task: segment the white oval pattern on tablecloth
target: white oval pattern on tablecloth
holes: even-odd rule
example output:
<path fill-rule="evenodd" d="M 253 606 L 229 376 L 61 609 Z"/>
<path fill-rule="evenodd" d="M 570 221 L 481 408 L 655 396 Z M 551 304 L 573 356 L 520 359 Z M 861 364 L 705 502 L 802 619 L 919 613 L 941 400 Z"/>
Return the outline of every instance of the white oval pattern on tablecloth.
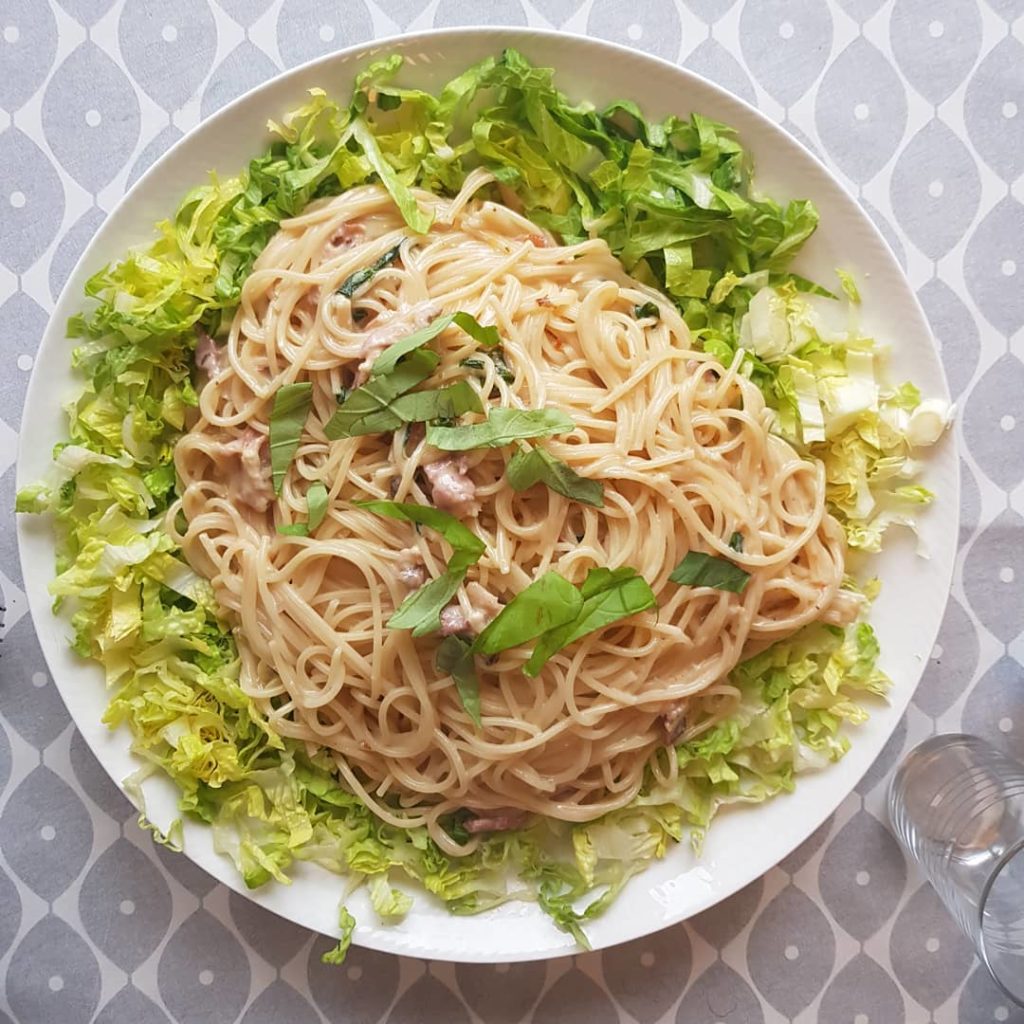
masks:
<path fill-rule="evenodd" d="M 128 161 L 139 136 L 141 115 L 138 97 L 124 70 L 103 50 L 91 41 L 86 41 L 74 50 L 57 69 L 45 88 L 42 111 L 42 123 L 47 142 L 63 168 L 86 190 L 96 193 L 111 181 Z"/>
<path fill-rule="evenodd" d="M 206 0 L 127 0 L 120 14 L 118 26 L 119 46 L 128 72 L 136 83 L 156 102 L 169 112 L 180 108 L 192 95 L 209 73 L 216 51 L 216 34 L 213 14 Z"/>
<path fill-rule="evenodd" d="M 1024 209 L 1019 181 L 1024 161 L 1024 0 L 635 0 L 435 0 L 356 0 L 344 5 L 323 0 L 9 0 L 0 3 L 0 238 L 0 345 L 8 359 L 0 386 L 0 503 L 13 503 L 13 448 L 26 382 L 45 319 L 72 266 L 123 190 L 201 117 L 286 67 L 364 38 L 414 27 L 481 23 L 570 27 L 685 64 L 759 105 L 849 182 L 907 270 L 939 341 L 952 388 L 963 410 L 962 530 L 966 555 L 915 705 L 853 796 L 776 870 L 692 922 L 596 955 L 546 964 L 425 966 L 353 947 L 341 969 L 319 962 L 330 944 L 223 890 L 209 875 L 138 833 L 133 810 L 70 727 L 27 617 L 8 619 L 0 657 L 0 1020 L 109 1024 L 257 1024 L 281 1020 L 357 1024 L 428 1019 L 434 1013 L 451 1022 L 608 1021 L 751 1024 L 782 1019 L 895 1024 L 933 1014 L 938 1024 L 1016 1021 L 915 869 L 905 866 L 884 826 L 884 783 L 901 753 L 935 727 L 975 730 L 1024 757 L 1019 637 L 1024 616 L 1023 502 L 1016 493 L 1024 477 L 1024 368 L 1017 357 L 1024 318 Z M 15 598 L 21 577 L 10 522 L 0 533 L 0 584 Z"/>
<path fill-rule="evenodd" d="M 906 145 L 894 166 L 891 185 L 891 200 L 899 225 L 913 244 L 930 259 L 937 260 L 946 255 L 961 238 L 972 221 L 979 205 L 981 186 L 977 167 L 966 147 L 937 116 L 927 123 Z"/>
<path fill-rule="evenodd" d="M 933 278 L 918 290 L 918 296 L 940 349 L 951 392 L 954 398 L 958 398 L 970 382 L 978 363 L 980 355 L 980 339 L 977 325 L 970 311 L 961 299 L 945 282 L 938 278 Z"/>

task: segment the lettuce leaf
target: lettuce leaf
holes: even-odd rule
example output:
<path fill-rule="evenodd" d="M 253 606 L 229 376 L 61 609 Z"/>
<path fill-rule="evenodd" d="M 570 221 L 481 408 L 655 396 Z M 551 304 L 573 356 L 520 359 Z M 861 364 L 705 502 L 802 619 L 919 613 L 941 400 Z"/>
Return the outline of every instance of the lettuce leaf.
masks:
<path fill-rule="evenodd" d="M 325 964 L 338 965 L 343 964 L 351 943 L 356 924 L 354 918 L 343 905 L 339 911 L 339 926 L 341 933 L 338 943 L 329 950 L 322 954 L 321 962 Z"/>

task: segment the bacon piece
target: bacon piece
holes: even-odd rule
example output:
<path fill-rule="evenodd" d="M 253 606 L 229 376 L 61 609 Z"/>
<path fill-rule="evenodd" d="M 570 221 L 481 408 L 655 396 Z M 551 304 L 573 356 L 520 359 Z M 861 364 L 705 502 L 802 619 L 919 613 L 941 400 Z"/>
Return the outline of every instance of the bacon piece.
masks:
<path fill-rule="evenodd" d="M 228 486 L 235 500 L 250 507 L 256 512 L 264 512 L 274 499 L 268 441 L 268 436 L 248 427 L 242 434 L 228 442 L 214 444 L 214 455 L 228 459 L 232 465 L 228 472 Z"/>
<path fill-rule="evenodd" d="M 469 622 L 456 602 L 443 608 L 440 614 L 440 625 L 439 634 L 443 637 L 468 633 L 470 629 Z"/>
<path fill-rule="evenodd" d="M 680 701 L 660 716 L 665 739 L 665 745 L 670 746 L 680 737 L 685 730 L 687 705 L 685 701 Z"/>
<path fill-rule="evenodd" d="M 426 582 L 426 569 L 417 548 L 405 548 L 398 552 L 397 571 L 397 576 L 400 581 L 411 589 L 418 589 Z"/>
<path fill-rule="evenodd" d="M 445 607 L 440 614 L 440 635 L 445 636 L 471 634 L 480 634 L 497 615 L 503 607 L 496 597 L 478 582 L 474 581 L 465 585 L 465 594 L 470 607 L 469 614 L 463 612 L 460 604 L 456 601 Z"/>
<path fill-rule="evenodd" d="M 329 259 L 360 241 L 365 237 L 365 229 L 361 224 L 355 221 L 350 221 L 340 225 L 325 245 L 322 258 Z"/>
<path fill-rule="evenodd" d="M 194 358 L 195 365 L 211 379 L 219 375 L 225 367 L 222 350 L 212 337 L 198 325 L 195 329 L 197 337 L 197 342 L 195 347 Z"/>
<path fill-rule="evenodd" d="M 513 830 L 524 827 L 528 819 L 527 812 L 511 808 L 503 808 L 479 813 L 473 812 L 474 816 L 465 820 L 462 825 L 468 833 L 475 834 Z"/>
<path fill-rule="evenodd" d="M 475 515 L 480 508 L 475 500 L 476 486 L 468 475 L 468 461 L 465 456 L 445 458 L 433 463 L 427 464 L 423 468 L 431 487 L 431 495 L 434 505 L 439 509 L 457 516 Z"/>

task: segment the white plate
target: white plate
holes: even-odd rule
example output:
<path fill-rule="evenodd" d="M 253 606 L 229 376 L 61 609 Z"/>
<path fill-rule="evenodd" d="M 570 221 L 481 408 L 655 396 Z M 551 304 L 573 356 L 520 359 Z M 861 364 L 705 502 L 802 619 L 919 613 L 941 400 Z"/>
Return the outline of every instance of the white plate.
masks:
<path fill-rule="evenodd" d="M 571 96 L 600 104 L 622 96 L 635 100 L 652 117 L 696 111 L 735 127 L 755 158 L 758 188 L 779 199 L 810 197 L 821 211 L 821 225 L 797 263 L 801 273 L 827 281 L 837 265 L 854 271 L 861 285 L 865 328 L 892 345 L 892 370 L 897 379 L 912 378 L 927 396 L 949 398 L 943 371 L 921 308 L 889 249 L 858 204 L 807 150 L 759 112 L 714 85 L 666 62 L 597 40 L 525 30 L 468 29 L 422 33 L 345 51 L 293 70 L 256 89 L 205 121 L 154 165 L 103 224 L 66 285 L 42 343 L 29 388 L 21 432 L 18 483 L 21 487 L 44 474 L 51 446 L 64 436 L 65 424 L 58 402 L 81 388 L 70 372 L 64 321 L 82 305 L 82 285 L 92 271 L 149 238 L 153 223 L 172 213 L 183 193 L 213 169 L 234 174 L 266 146 L 266 121 L 300 104 L 310 86 L 347 96 L 355 72 L 371 58 L 397 51 L 407 56 L 402 82 L 432 89 L 477 60 L 513 45 L 535 63 L 557 68 L 557 83 Z M 931 453 L 926 479 L 939 498 L 924 518 L 923 539 L 931 558 L 918 559 L 908 538 L 895 540 L 874 564 L 885 585 L 871 617 L 882 643 L 882 665 L 894 681 L 891 703 L 854 732 L 852 750 L 841 763 L 799 781 L 796 792 L 755 808 L 730 809 L 715 822 L 699 861 L 682 845 L 633 881 L 608 912 L 586 929 L 595 949 L 638 937 L 698 913 L 733 893 L 776 864 L 816 829 L 851 791 L 890 737 L 916 686 L 937 635 L 951 579 L 958 527 L 958 478 L 955 442 L 951 434 Z M 516 904 L 476 917 L 453 917 L 424 893 L 401 925 L 380 926 L 361 892 L 348 902 L 359 923 L 354 941 L 374 949 L 455 961 L 509 961 L 551 957 L 576 951 L 571 939 L 554 927 L 534 905 Z M 110 732 L 99 722 L 107 699 L 98 667 L 78 660 L 67 647 L 67 625 L 51 616 L 46 584 L 52 575 L 53 539 L 45 523 L 19 516 L 19 539 L 28 598 L 45 657 L 77 727 L 112 778 L 120 782 L 136 768 L 126 731 Z M 322 869 L 299 864 L 292 886 L 272 885 L 246 892 L 229 861 L 213 852 L 209 829 L 189 823 L 185 830 L 185 854 L 221 881 L 278 914 L 320 932 L 335 933 L 340 881 Z M 168 781 L 154 777 L 145 787 L 149 816 L 164 829 L 176 816 L 174 790 Z"/>

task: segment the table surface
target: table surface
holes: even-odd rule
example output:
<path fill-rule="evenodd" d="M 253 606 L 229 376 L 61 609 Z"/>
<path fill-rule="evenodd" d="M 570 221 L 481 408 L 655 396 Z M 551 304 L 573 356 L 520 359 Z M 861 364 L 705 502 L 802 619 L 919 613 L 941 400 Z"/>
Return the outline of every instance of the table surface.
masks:
<path fill-rule="evenodd" d="M 220 886 L 184 859 L 155 846 L 77 735 L 47 673 L 26 609 L 11 516 L 0 519 L 0 581 L 7 608 L 0 649 L 0 1024 L 68 1024 L 396 1022 L 657 1022 L 986 1022 L 1024 1019 L 1004 1003 L 917 870 L 906 862 L 884 823 L 884 783 L 899 755 L 933 731 L 971 730 L 1024 757 L 1021 623 L 1024 619 L 1024 368 L 1019 360 L 1024 339 L 1024 0 L 461 0 L 8 0 L 0 3 L 0 341 L 0 508 L 12 508 L 17 437 L 26 383 L 49 311 L 82 248 L 131 182 L 180 135 L 240 92 L 288 67 L 339 47 L 406 29 L 473 23 L 558 27 L 626 43 L 687 65 L 756 104 L 814 150 L 853 190 L 895 250 L 930 318 L 961 413 L 963 518 L 955 583 L 939 639 L 914 704 L 876 766 L 828 823 L 786 861 L 727 902 L 683 925 L 611 950 L 540 964 L 458 967 L 353 950 L 341 969 L 319 964 L 326 940 L 280 920 Z"/>

